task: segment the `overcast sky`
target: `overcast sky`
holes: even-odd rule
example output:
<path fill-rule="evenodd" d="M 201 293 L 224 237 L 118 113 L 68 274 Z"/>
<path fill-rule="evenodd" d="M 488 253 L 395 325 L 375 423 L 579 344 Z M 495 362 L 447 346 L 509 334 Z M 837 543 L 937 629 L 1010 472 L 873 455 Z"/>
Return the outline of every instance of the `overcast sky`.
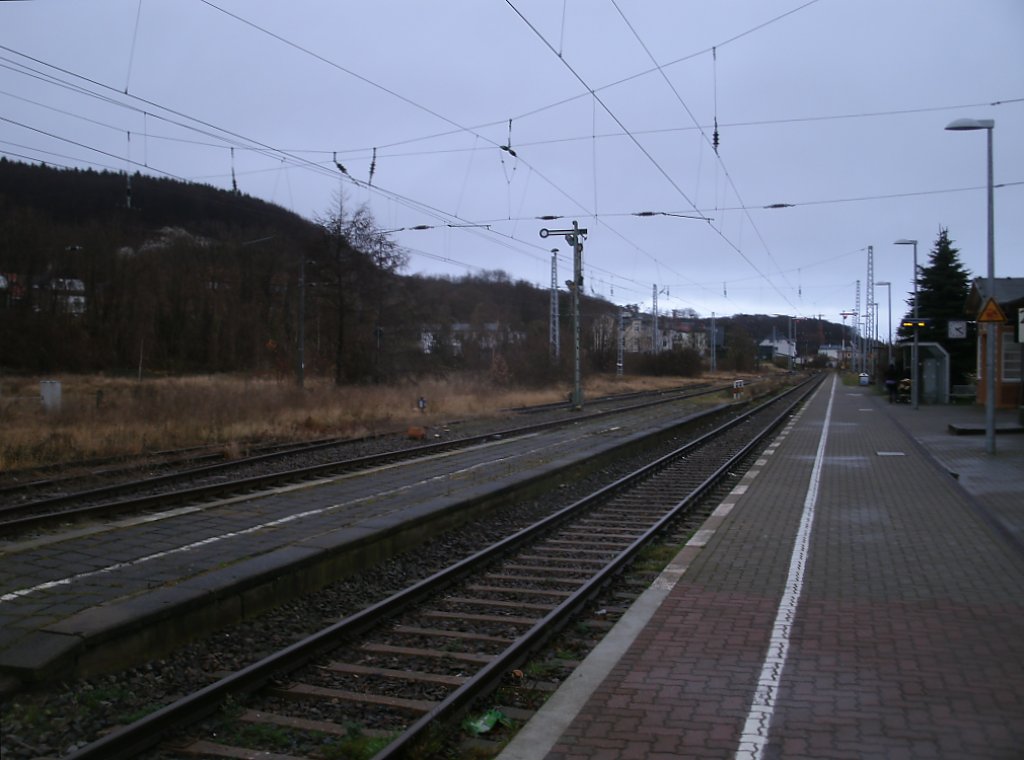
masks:
<path fill-rule="evenodd" d="M 408 272 L 455 275 L 498 269 L 546 288 L 551 281 L 551 247 L 559 247 L 559 282 L 571 277 L 571 249 L 561 237 L 540 238 L 540 228 L 585 227 L 585 287 L 618 303 L 650 304 L 657 285 L 659 310 L 692 308 L 702 316 L 753 313 L 838 316 L 854 308 L 860 279 L 862 313 L 868 302 L 868 246 L 874 246 L 874 280 L 890 282 L 894 320 L 912 288 L 912 248 L 892 245 L 899 238 L 918 239 L 919 264 L 925 265 L 940 227 L 947 227 L 965 265 L 976 276 L 986 275 L 986 133 L 944 130 L 956 118 L 994 119 L 996 276 L 1024 276 L 1024 2 L 1020 0 L 440 0 L 295 0 L 26 0 L 0 2 L 0 154 L 20 160 L 168 176 L 231 188 L 271 201 L 312 219 L 332 211 L 341 192 L 348 212 L 367 203 L 382 229 L 432 226 L 393 234 L 411 254 Z M 884 340 L 888 289 L 875 286 Z"/>

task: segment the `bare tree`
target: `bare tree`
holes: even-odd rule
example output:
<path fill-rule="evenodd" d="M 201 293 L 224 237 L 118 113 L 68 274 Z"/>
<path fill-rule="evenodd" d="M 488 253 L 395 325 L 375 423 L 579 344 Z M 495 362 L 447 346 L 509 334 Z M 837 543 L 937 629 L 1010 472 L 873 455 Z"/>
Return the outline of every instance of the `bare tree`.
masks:
<path fill-rule="evenodd" d="M 379 363 L 383 332 L 383 321 L 388 284 L 394 281 L 394 276 L 407 262 L 407 254 L 383 231 L 379 229 L 371 212 L 364 204 L 350 214 L 346 213 L 344 196 L 339 194 L 335 210 L 316 220 L 325 232 L 328 264 L 322 272 L 329 280 L 336 312 L 335 361 L 335 383 L 339 385 L 348 380 L 370 375 L 379 380 Z M 350 342 L 348 338 L 350 334 L 357 339 Z"/>

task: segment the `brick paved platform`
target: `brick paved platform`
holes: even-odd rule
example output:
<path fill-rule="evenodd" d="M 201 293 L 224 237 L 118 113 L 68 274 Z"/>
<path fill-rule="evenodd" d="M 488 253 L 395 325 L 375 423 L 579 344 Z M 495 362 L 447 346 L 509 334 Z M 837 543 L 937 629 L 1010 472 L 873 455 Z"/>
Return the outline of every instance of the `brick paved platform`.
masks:
<path fill-rule="evenodd" d="M 1020 540 L 1024 523 L 1024 435 L 998 436 L 995 456 L 985 454 L 983 437 L 950 435 L 948 425 L 981 420 L 980 407 L 891 407 L 873 388 L 848 387 L 829 379 L 777 439 L 665 573 L 501 755 L 501 760 L 632 758 L 1024 758 L 1024 551 Z"/>

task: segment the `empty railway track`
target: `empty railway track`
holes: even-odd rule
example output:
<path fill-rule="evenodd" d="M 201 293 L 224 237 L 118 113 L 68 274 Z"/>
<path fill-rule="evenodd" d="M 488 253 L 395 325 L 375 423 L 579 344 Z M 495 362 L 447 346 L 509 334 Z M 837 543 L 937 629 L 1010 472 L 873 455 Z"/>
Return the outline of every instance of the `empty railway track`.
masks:
<path fill-rule="evenodd" d="M 441 440 L 353 456 L 351 442 L 334 439 L 274 447 L 240 459 L 226 461 L 219 455 L 189 451 L 180 453 L 179 466 L 161 474 L 91 486 L 95 477 L 53 478 L 0 488 L 0 537 L 76 520 L 96 519 L 165 508 L 172 505 L 205 501 L 311 479 L 353 472 L 474 446 L 494 438 L 523 435 L 588 419 L 654 407 L 662 404 L 720 393 L 724 387 L 704 385 L 675 391 L 605 397 L 592 402 L 587 412 L 568 415 L 560 413 L 553 418 L 476 435 L 453 436 L 446 427 Z M 531 413 L 565 410 L 565 404 L 530 408 Z M 112 470 L 119 475 L 133 472 L 119 467 Z"/>
<path fill-rule="evenodd" d="M 817 384 L 813 381 L 763 405 L 534 524 L 373 605 L 98 740 L 68 756 L 75 759 L 136 757 L 147 752 L 162 758 L 205 757 L 323 757 L 325 748 L 348 741 L 372 739 L 383 743 L 375 758 L 430 756 L 429 742 L 453 741 L 438 736 L 457 732 L 457 720 L 497 688 L 528 689 L 526 665 L 549 641 L 578 616 L 623 573 L 640 550 L 675 525 L 770 435 Z"/>

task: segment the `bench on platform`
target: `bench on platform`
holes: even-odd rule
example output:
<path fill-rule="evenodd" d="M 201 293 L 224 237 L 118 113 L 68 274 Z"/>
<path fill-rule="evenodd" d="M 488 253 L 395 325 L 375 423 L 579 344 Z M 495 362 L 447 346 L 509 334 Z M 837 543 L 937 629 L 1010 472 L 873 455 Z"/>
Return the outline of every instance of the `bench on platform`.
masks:
<path fill-rule="evenodd" d="M 951 403 L 959 403 L 964 402 L 971 403 L 975 403 L 976 399 L 976 388 L 972 385 L 953 385 L 950 395 Z"/>

